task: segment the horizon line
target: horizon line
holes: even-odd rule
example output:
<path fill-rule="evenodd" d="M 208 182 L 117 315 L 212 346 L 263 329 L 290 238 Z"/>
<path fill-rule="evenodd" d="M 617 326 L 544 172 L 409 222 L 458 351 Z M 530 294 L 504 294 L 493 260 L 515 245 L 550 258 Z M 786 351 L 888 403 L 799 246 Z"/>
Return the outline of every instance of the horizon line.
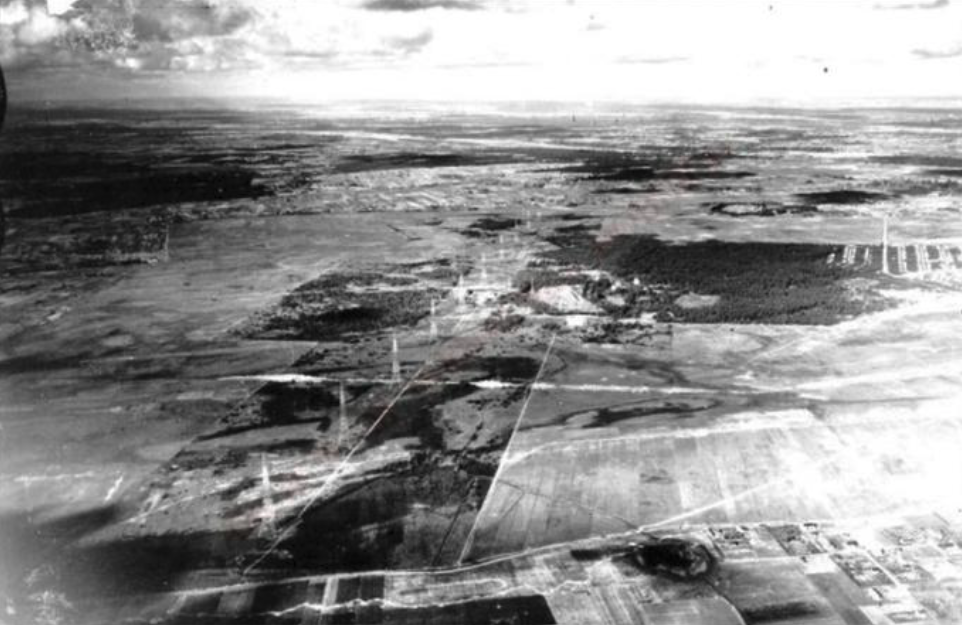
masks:
<path fill-rule="evenodd" d="M 382 106 L 395 105 L 468 109 L 497 108 L 537 108 L 566 107 L 597 114 L 620 107 L 657 108 L 673 107 L 699 109 L 717 108 L 742 109 L 757 109 L 764 108 L 818 110 L 846 109 L 927 108 L 943 110 L 953 108 L 962 109 L 962 95 L 914 96 L 874 96 L 814 99 L 774 98 L 758 98 L 741 100 L 641 99 L 607 99 L 593 100 L 553 98 L 534 99 L 530 98 L 477 100 L 433 98 L 366 97 L 362 98 L 295 99 L 278 96 L 255 95 L 215 96 L 182 94 L 178 95 L 69 98 L 71 97 L 42 97 L 8 98 L 8 110 L 96 105 L 111 108 L 135 103 L 142 109 L 144 104 L 186 102 L 214 104 L 229 108 L 245 103 L 254 103 L 294 107 Z M 558 112 L 567 115 L 571 112 Z"/>

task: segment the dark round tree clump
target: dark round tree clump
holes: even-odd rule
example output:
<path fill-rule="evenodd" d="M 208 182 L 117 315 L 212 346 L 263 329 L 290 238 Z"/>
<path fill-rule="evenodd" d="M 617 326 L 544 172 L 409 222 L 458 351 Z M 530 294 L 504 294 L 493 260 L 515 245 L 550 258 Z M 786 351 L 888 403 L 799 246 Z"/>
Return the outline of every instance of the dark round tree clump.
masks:
<path fill-rule="evenodd" d="M 717 564 L 717 559 L 708 547 L 698 541 L 682 538 L 668 537 L 635 547 L 634 556 L 642 567 L 678 578 L 690 580 L 704 577 L 713 572 Z"/>

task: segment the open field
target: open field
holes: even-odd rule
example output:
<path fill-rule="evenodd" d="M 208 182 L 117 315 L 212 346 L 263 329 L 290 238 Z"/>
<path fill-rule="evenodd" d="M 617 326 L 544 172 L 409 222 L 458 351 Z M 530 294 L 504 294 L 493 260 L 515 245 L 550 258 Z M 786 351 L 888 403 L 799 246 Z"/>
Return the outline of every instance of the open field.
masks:
<path fill-rule="evenodd" d="M 652 110 L 586 118 L 518 116 L 348 117 L 296 109 L 158 112 L 75 109 L 12 112 L 0 156 L 0 194 L 5 206 L 0 288 L 0 608 L 13 623 L 51 615 L 75 623 L 475 623 L 828 624 L 955 623 L 962 621 L 962 332 L 962 225 L 955 157 L 962 135 L 939 111 Z M 73 150 L 55 150 L 81 128 Z"/>

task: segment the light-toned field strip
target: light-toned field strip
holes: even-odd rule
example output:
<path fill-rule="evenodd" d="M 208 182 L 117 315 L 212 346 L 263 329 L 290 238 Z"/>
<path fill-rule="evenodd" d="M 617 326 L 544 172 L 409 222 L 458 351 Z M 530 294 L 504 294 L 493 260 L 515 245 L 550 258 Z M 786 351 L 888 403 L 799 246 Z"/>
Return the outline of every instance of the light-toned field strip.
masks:
<path fill-rule="evenodd" d="M 893 274 L 923 274 L 935 271 L 953 271 L 962 266 L 956 259 L 956 254 L 958 250 L 956 246 L 935 241 L 928 241 L 923 243 L 894 244 L 888 247 L 895 250 L 896 260 Z M 829 265 L 837 263 L 845 265 L 866 268 L 870 267 L 873 259 L 872 246 L 866 245 L 846 245 L 840 255 L 835 252 L 829 254 L 826 261 Z M 916 271 L 908 271 L 907 256 L 908 248 L 913 249 L 916 259 Z"/>
<path fill-rule="evenodd" d="M 855 260 L 856 250 L 856 246 L 852 245 L 847 245 L 844 247 L 843 258 L 843 264 L 854 264 Z"/>
<path fill-rule="evenodd" d="M 466 384 L 485 390 L 523 388 L 529 388 L 533 390 L 582 392 L 591 393 L 660 394 L 718 394 L 720 389 L 706 387 L 684 386 L 659 386 L 604 384 L 568 384 L 536 381 L 532 382 L 511 382 L 494 379 L 473 381 L 418 379 L 410 383 L 415 386 L 458 386 Z M 254 381 L 309 385 L 326 385 L 339 383 L 365 385 L 393 385 L 397 383 L 389 378 L 318 376 L 298 374 L 270 374 L 250 376 L 232 376 L 219 379 L 227 381 Z M 724 392 L 734 394 L 754 394 L 757 390 L 737 387 Z"/>
<path fill-rule="evenodd" d="M 921 272 L 926 272 L 932 269 L 929 262 L 928 255 L 927 246 L 918 244 L 913 247 L 915 247 L 917 270 Z"/>
<path fill-rule="evenodd" d="M 861 384 L 874 384 L 926 378 L 930 379 L 948 376 L 957 379 L 962 379 L 962 362 L 955 368 L 947 367 L 945 362 L 938 362 L 928 365 L 923 365 L 870 373 L 828 377 L 812 381 L 797 383 L 791 387 L 802 390 L 830 389 Z"/>
<path fill-rule="evenodd" d="M 899 423 L 905 420 L 904 415 L 883 416 L 875 413 L 844 418 L 842 422 L 829 425 L 823 422 L 788 418 L 775 420 L 746 420 L 706 427 L 695 427 L 680 429 L 667 427 L 649 431 L 603 438 L 567 439 L 539 444 L 532 448 L 518 452 L 515 458 L 506 460 L 510 464 L 536 454 L 553 453 L 558 449 L 573 448 L 581 446 L 596 445 L 621 444 L 631 441 L 670 439 L 705 438 L 718 434 L 740 433 L 773 430 L 785 431 L 817 429 L 830 429 L 842 425 L 846 426 L 859 425 L 877 425 L 883 423 Z M 962 414 L 951 410 L 936 411 L 932 410 L 922 414 L 913 415 L 913 423 L 924 420 L 933 422 L 962 420 Z M 781 410 L 777 415 L 781 417 Z"/>
<path fill-rule="evenodd" d="M 942 269 L 947 269 L 955 266 L 954 258 L 948 246 L 944 245 L 938 245 L 938 254 Z"/>

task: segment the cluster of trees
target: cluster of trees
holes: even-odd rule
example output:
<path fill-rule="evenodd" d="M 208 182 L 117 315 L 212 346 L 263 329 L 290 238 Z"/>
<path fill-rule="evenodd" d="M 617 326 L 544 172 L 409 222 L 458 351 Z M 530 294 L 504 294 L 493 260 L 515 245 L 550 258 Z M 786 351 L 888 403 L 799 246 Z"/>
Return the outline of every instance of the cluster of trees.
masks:
<path fill-rule="evenodd" d="M 875 306 L 879 302 L 855 300 L 841 282 L 855 273 L 854 269 L 828 264 L 824 261 L 838 247 L 830 245 L 708 241 L 671 245 L 652 236 L 622 235 L 600 244 L 587 237 L 567 237 L 558 240 L 565 246 L 551 254 L 558 261 L 605 270 L 630 282 L 637 276 L 643 290 L 648 285 L 662 285 L 653 296 L 638 299 L 638 306 L 631 313 L 649 311 L 662 313 L 680 321 L 739 323 L 780 323 L 831 324 Z M 720 296 L 720 301 L 711 307 L 684 309 L 673 304 L 675 297 L 686 292 Z"/>
<path fill-rule="evenodd" d="M 346 290 L 347 284 L 354 284 L 352 277 L 363 284 L 369 274 L 331 274 L 305 284 L 285 296 L 276 306 L 255 318 L 241 333 L 250 338 L 259 338 L 320 341 L 347 339 L 352 335 L 386 331 L 393 328 L 413 325 L 429 314 L 431 299 L 442 299 L 446 292 L 432 288 L 415 288 L 362 292 L 358 293 Z M 407 283 L 400 279 L 381 278 L 384 283 Z"/>

